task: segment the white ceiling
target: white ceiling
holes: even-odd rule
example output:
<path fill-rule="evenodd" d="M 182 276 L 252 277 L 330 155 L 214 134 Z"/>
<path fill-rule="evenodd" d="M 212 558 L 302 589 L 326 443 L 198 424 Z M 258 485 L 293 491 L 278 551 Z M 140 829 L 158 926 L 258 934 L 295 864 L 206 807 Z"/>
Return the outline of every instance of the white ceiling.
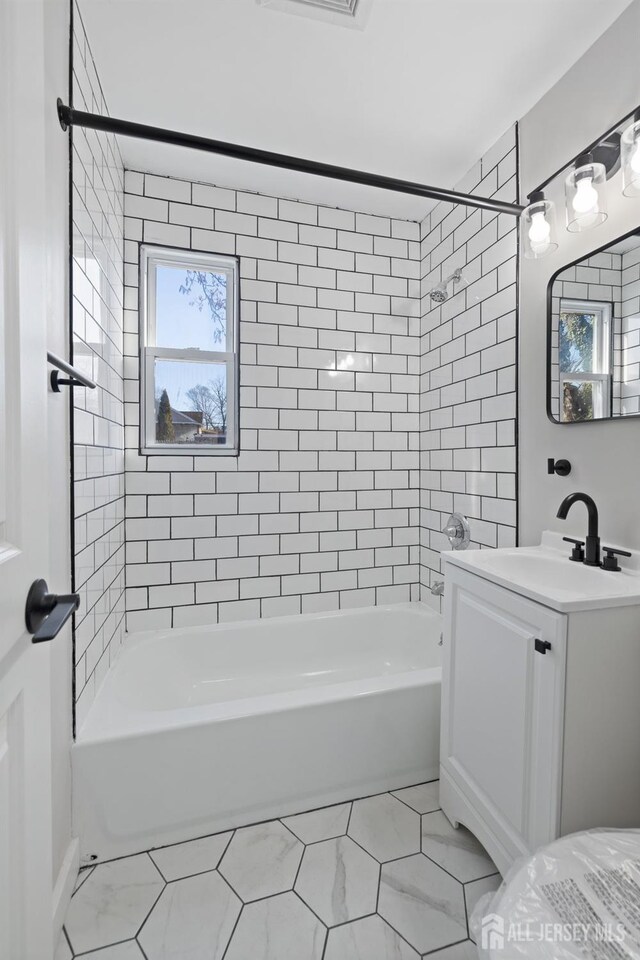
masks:
<path fill-rule="evenodd" d="M 301 14 L 292 15 L 281 0 L 265 5 L 257 0 L 79 0 L 110 111 L 113 116 L 406 179 L 452 187 L 511 124 L 525 114 L 629 4 L 630 0 L 361 0 L 362 19 L 346 28 L 344 18 L 300 6 Z M 143 141 L 120 140 L 127 167 L 419 220 L 430 206 L 427 201 Z"/>

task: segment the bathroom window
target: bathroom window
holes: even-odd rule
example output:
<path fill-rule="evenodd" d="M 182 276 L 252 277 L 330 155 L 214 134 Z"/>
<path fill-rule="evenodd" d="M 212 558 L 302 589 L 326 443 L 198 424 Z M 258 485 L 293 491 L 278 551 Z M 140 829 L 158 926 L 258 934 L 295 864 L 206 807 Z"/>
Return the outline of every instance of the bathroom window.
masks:
<path fill-rule="evenodd" d="M 559 370 L 562 402 L 561 419 L 565 422 L 572 422 L 597 419 L 611 415 L 612 372 L 611 368 L 612 308 L 610 303 L 591 301 L 562 299 L 560 303 L 559 330 Z"/>
<path fill-rule="evenodd" d="M 141 376 L 141 453 L 146 454 L 234 454 L 238 452 L 238 263 L 236 258 L 144 245 L 141 249 L 140 296 Z"/>

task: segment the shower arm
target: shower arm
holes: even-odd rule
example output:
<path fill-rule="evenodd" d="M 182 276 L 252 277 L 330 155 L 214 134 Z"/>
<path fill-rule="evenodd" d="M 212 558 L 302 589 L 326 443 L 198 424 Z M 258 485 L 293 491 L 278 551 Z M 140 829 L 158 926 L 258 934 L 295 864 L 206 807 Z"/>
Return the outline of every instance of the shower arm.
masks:
<path fill-rule="evenodd" d="M 462 268 L 457 268 L 452 274 L 443 281 L 447 287 L 450 282 L 458 283 L 462 278 Z"/>
<path fill-rule="evenodd" d="M 57 111 L 60 124 L 63 130 L 76 126 L 129 137 L 180 146 L 247 161 L 362 185 L 425 198 L 489 210 L 518 217 L 525 208 L 521 205 L 384 176 L 320 162 L 295 157 L 148 125 L 123 120 L 77 110 L 65 104 L 58 98 Z"/>

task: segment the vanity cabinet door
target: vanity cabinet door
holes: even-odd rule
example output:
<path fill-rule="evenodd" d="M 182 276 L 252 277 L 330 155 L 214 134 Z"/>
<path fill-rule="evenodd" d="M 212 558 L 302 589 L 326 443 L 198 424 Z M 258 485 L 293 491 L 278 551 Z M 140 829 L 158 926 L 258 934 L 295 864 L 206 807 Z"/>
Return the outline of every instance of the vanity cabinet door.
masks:
<path fill-rule="evenodd" d="M 566 617 L 448 563 L 446 581 L 441 758 L 443 778 L 443 808 L 452 820 L 466 821 L 502 867 L 506 863 L 498 847 L 504 848 L 508 860 L 528 852 L 557 836 L 559 819 L 562 731 L 566 636 Z M 472 813 L 465 819 L 465 809 Z"/>

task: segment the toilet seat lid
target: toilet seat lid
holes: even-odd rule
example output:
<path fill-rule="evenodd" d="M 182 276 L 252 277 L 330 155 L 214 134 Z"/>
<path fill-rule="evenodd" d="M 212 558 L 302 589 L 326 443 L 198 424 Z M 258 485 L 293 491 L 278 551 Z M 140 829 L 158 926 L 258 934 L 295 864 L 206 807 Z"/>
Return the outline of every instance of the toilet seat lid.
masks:
<path fill-rule="evenodd" d="M 478 938 L 481 955 L 494 960 L 607 960 L 640 960 L 640 830 L 596 830 L 566 836 L 542 848 L 532 856 L 516 863 L 485 913 Z"/>

